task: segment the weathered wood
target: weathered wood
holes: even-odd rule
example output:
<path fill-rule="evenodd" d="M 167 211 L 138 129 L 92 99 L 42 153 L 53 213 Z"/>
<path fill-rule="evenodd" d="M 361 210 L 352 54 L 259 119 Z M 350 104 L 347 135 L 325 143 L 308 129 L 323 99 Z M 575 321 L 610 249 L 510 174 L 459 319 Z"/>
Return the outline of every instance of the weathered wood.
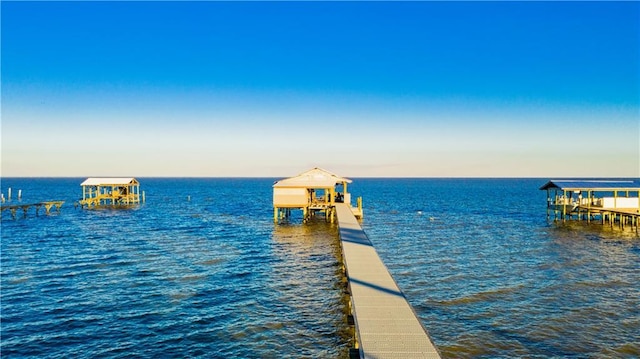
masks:
<path fill-rule="evenodd" d="M 35 213 L 37 217 L 40 207 L 45 206 L 46 214 L 50 214 L 50 210 L 55 207 L 58 213 L 62 205 L 63 205 L 64 201 L 45 201 L 43 202 L 33 203 L 27 204 L 5 205 L 1 206 L 0 212 L 4 212 L 6 210 L 10 211 L 11 214 L 14 219 L 17 217 L 17 209 L 22 209 L 24 217 L 27 217 L 28 212 L 30 208 L 35 208 Z"/>

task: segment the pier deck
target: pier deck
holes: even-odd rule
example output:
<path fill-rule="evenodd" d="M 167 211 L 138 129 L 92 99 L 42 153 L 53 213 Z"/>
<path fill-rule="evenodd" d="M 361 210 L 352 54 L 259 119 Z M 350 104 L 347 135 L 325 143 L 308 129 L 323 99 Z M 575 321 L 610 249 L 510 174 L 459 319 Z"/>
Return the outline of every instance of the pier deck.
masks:
<path fill-rule="evenodd" d="M 356 344 L 361 358 L 440 358 L 440 354 L 402 292 L 399 288 L 364 232 L 347 204 L 339 203 L 335 205 L 339 226 L 344 264 L 348 279 L 351 297 L 351 310 L 356 328 Z"/>
<path fill-rule="evenodd" d="M 16 218 L 16 213 L 18 209 L 22 209 L 24 217 L 27 217 L 27 213 L 30 208 L 35 208 L 35 212 L 37 217 L 40 208 L 44 206 L 46 214 L 49 214 L 52 208 L 54 208 L 59 212 L 62 205 L 63 205 L 64 201 L 47 201 L 43 202 L 24 204 L 23 203 L 12 205 L 2 205 L 0 208 L 0 212 L 4 212 L 5 210 L 10 211 L 13 218 Z"/>

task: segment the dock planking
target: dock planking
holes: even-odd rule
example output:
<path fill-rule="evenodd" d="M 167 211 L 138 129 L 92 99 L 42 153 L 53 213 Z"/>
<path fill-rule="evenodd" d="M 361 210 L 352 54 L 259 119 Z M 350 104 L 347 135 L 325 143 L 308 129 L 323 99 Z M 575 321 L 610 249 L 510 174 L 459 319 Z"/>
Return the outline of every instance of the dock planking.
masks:
<path fill-rule="evenodd" d="M 440 358 L 440 354 L 411 306 L 391 275 L 347 204 L 339 203 L 335 205 L 338 221 L 343 257 L 351 298 L 351 309 L 356 329 L 356 344 L 360 358 Z"/>

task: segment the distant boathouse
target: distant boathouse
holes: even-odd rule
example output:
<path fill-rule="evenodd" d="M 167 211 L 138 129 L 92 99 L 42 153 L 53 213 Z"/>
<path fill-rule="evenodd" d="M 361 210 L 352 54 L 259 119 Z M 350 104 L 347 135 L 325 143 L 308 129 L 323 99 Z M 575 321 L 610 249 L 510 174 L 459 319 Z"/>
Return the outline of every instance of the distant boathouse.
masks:
<path fill-rule="evenodd" d="M 83 207 L 118 206 L 128 206 L 140 204 L 140 183 L 134 178 L 88 178 L 81 183 L 83 194 L 79 204 Z"/>
<path fill-rule="evenodd" d="M 290 217 L 292 209 L 303 211 L 303 222 L 320 212 L 324 213 L 326 219 L 333 222 L 335 213 L 335 204 L 340 203 L 348 204 L 356 218 L 362 218 L 363 213 L 361 196 L 357 200 L 357 207 L 351 207 L 351 195 L 348 191 L 348 184 L 353 182 L 349 179 L 343 178 L 323 169 L 317 167 L 295 176 L 277 181 L 273 186 L 274 221 L 277 222 L 281 219 L 286 219 Z"/>
<path fill-rule="evenodd" d="M 608 223 L 612 226 L 616 223 L 622 228 L 629 226 L 637 231 L 640 217 L 640 183 L 633 181 L 603 180 L 551 180 L 539 189 L 547 191 L 547 219 L 553 212 L 554 219 L 563 221 L 574 218 L 580 220 L 585 219 L 589 222 L 597 218 L 603 223 Z"/>

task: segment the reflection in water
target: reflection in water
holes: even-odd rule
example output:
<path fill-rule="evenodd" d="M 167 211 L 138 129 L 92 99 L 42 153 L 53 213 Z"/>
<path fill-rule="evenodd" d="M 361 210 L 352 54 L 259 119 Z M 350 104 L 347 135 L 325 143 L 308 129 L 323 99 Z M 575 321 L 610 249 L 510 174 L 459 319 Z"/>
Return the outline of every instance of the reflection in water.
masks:
<path fill-rule="evenodd" d="M 152 358 L 165 356 L 219 358 L 241 357 L 264 358 L 289 357 L 346 357 L 350 340 L 340 285 L 337 231 L 329 225 L 320 222 L 315 226 L 274 226 L 270 214 L 270 182 L 262 180 L 194 179 L 177 180 L 147 180 L 147 204 L 134 211 L 85 211 L 69 209 L 58 216 L 43 216 L 2 222 L 2 304 L 2 357 L 129 357 Z M 253 200 L 246 202 L 230 201 L 230 188 Z M 42 186 L 27 193 L 47 196 L 52 188 L 43 180 Z M 63 180 L 72 195 L 78 183 Z M 177 192 L 188 188 L 191 201 L 184 200 L 187 196 Z"/>
<path fill-rule="evenodd" d="M 296 324 L 316 328 L 316 335 L 335 335 L 340 340 L 339 357 L 348 357 L 348 348 L 352 346 L 353 330 L 347 324 L 346 318 L 348 297 L 345 293 L 340 249 L 337 226 L 326 222 L 322 219 L 313 219 L 305 224 L 286 224 L 274 225 L 273 238 L 273 256 L 277 259 L 272 267 L 275 277 L 280 278 L 279 282 L 271 283 L 270 287 L 282 303 L 294 303 L 295 311 L 302 311 L 300 319 L 304 322 Z M 323 307 L 331 313 L 338 313 L 328 318 L 329 323 L 317 323 L 318 318 L 314 314 Z"/>
<path fill-rule="evenodd" d="M 148 203 L 134 211 L 82 211 L 66 208 L 58 215 L 1 221 L 1 351 L 3 357 L 131 357 L 150 358 L 166 356 L 219 358 L 238 357 L 262 358 L 291 357 L 330 358 L 345 357 L 352 337 L 345 319 L 346 305 L 336 226 L 320 220 L 307 223 L 273 225 L 271 179 L 144 179 Z M 640 358 L 640 241 L 637 236 L 598 224 L 546 222 L 546 197 L 537 179 L 359 179 L 351 189 L 354 196 L 365 196 L 364 230 L 445 357 L 456 358 L 570 357 L 577 358 Z M 81 179 L 3 179 L 3 186 L 24 189 L 34 202 L 53 198 L 74 202 Z"/>

